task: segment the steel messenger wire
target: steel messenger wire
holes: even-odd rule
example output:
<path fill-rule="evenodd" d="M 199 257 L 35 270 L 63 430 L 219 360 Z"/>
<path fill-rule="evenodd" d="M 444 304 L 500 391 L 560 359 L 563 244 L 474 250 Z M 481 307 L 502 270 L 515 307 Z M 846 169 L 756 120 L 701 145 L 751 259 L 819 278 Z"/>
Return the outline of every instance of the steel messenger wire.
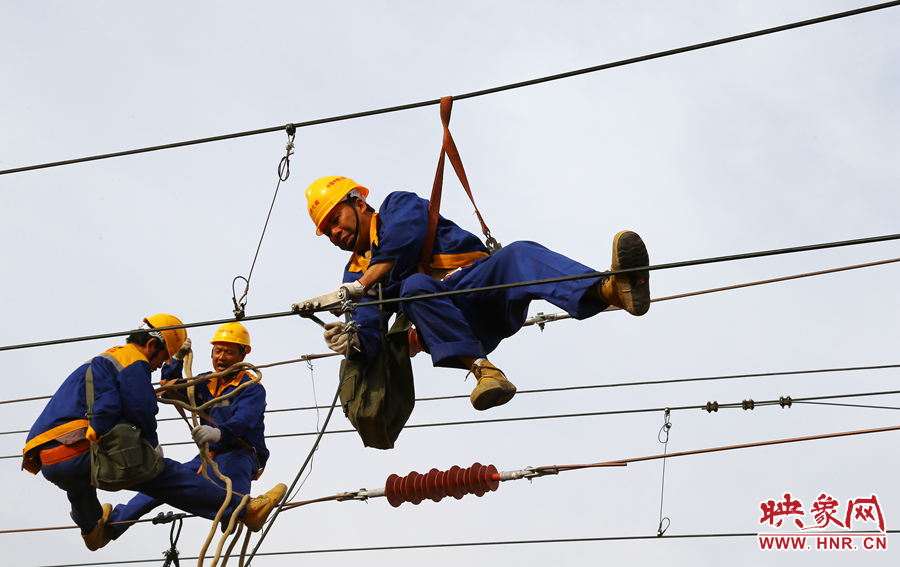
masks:
<path fill-rule="evenodd" d="M 691 404 L 692 405 L 612 410 L 591 412 L 498 418 L 462 421 L 410 424 L 404 426 L 404 430 L 426 428 L 472 425 L 573 418 L 594 417 L 613 415 L 624 415 L 670 411 L 703 410 L 711 413 L 723 409 L 738 409 L 751 410 L 757 407 L 778 406 L 784 407 L 794 403 L 803 404 L 825 404 L 820 400 L 828 400 L 875 396 L 895 395 L 900 394 L 900 389 L 874 392 L 864 392 L 795 398 L 789 396 L 771 400 L 756 401 L 750 400 L 752 407 L 745 407 L 749 401 L 727 403 L 709 402 L 705 405 Z M 338 434 L 355 433 L 355 429 L 324 431 L 324 426 L 321 431 L 264 435 L 266 439 L 274 439 L 317 435 L 320 439 L 323 434 Z M 840 404 L 846 406 L 864 409 L 900 409 L 895 407 Z M 192 441 L 164 443 L 164 447 L 191 445 Z M 21 455 L 0 456 L 0 460 L 21 458 Z"/>
<path fill-rule="evenodd" d="M 832 368 L 725 375 L 705 377 L 684 378 L 603 384 L 595 384 L 523 390 L 518 390 L 517 395 L 540 393 L 548 393 L 583 390 L 637 386 L 656 385 L 709 381 L 814 374 L 840 372 L 891 369 L 900 368 L 900 364 Z M 308 355 L 304 358 L 255 366 L 259 369 L 320 358 L 340 356 L 337 352 L 317 355 Z M 328 409 L 329 406 L 304 406 L 291 408 L 267 409 L 264 413 L 279 413 Z M 459 399 L 468 399 L 469 395 L 457 395 L 416 398 L 415 402 L 441 401 Z M 0 404 L 6 404 L 47 399 L 51 399 L 51 395 L 37 397 L 0 401 Z M 0 435 L 29 433 L 27 430 L 0 432 Z M 177 421 L 178 417 L 159 418 L 156 422 Z"/>
<path fill-rule="evenodd" d="M 455 295 L 486 292 L 495 290 L 597 278 L 645 270 L 654 271 L 733 261 L 859 245 L 900 240 L 900 234 L 887 235 L 793 247 L 662 264 L 636 268 L 598 272 L 579 275 L 494 285 L 467 289 L 450 290 L 399 298 L 379 299 L 365 302 L 366 307 L 389 305 Z M 126 336 L 138 331 L 132 329 L 124 331 L 13 345 L 0 346 L 0 352 L 4 351 Z M 236 321 L 230 318 L 163 327 L 158 327 L 157 331 L 220 325 Z M 287 311 L 243 317 L 242 321 L 259 320 L 292 316 L 298 316 L 294 311 Z M 330 309 L 308 309 L 304 314 L 327 311 Z"/>
<path fill-rule="evenodd" d="M 593 537 L 577 538 L 562 538 L 531 540 L 512 540 L 481 542 L 468 542 L 366 547 L 286 551 L 260 553 L 257 555 L 272 557 L 291 555 L 304 555 L 334 553 L 413 550 L 476 547 L 509 545 L 582 543 L 620 541 L 677 539 L 712 538 L 757 537 L 759 533 L 737 533 L 687 534 L 666 535 L 663 539 L 654 535 Z M 40 567 L 98 567 L 112 565 L 146 563 L 158 562 L 158 559 L 142 559 L 104 562 L 63 564 L 42 566 Z M 865 532 L 847 531 L 846 535 L 865 534 L 871 534 L 876 532 Z M 885 530 L 885 534 L 900 534 L 900 530 Z M 197 559 L 194 557 L 185 557 L 186 560 Z"/>
<path fill-rule="evenodd" d="M 712 381 L 736 379 L 814 374 L 838 372 L 889 369 L 900 368 L 900 364 L 886 365 L 833 368 L 732 375 L 632 382 L 605 384 L 597 384 L 525 390 L 518 390 L 517 395 L 540 393 L 549 393 L 595 389 L 651 385 L 659 385 L 705 381 Z M 879 406 L 852 404 L 837 404 L 833 403 L 792 400 L 796 403 L 804 403 L 872 409 L 900 409 L 900 407 Z M 268 409 L 263 413 L 278 413 L 329 409 L 330 406 L 306 406 L 290 408 Z M 468 399 L 469 395 L 455 395 L 423 398 L 416 398 L 416 403 L 432 401 L 439 401 L 459 399 Z M 52 398 L 52 395 L 20 400 L 0 401 L 0 404 Z M 29 430 L 1 431 L 0 435 L 27 434 Z M 257 368 L 263 368 L 305 360 L 305 358 L 296 360 L 257 366 Z M 181 420 L 179 417 L 158 418 L 157 423 Z M 319 357 L 339 356 L 336 352 L 322 355 L 308 355 Z M 0 456 L 0 459 L 18 458 L 19 454 L 18 455 Z"/>
<path fill-rule="evenodd" d="M 554 465 L 550 466 L 533 467 L 534 472 L 548 472 L 552 475 L 551 471 L 565 472 L 595 468 L 626 466 L 631 463 L 644 462 L 654 460 L 714 453 L 740 449 L 755 448 L 785 444 L 837 438 L 860 435 L 900 431 L 900 425 L 886 427 L 848 431 L 793 438 L 780 439 L 725 446 L 691 450 L 679 452 L 629 458 L 586 464 Z M 353 493 L 341 493 L 284 506 L 284 500 L 280 509 L 291 509 L 314 503 L 340 500 Z M 51 527 L 9 530 L 1 530 L 0 534 L 69 529 L 73 529 L 78 526 Z"/>
<path fill-rule="evenodd" d="M 900 258 L 894 258 L 879 261 L 835 268 L 757 281 L 710 289 L 651 299 L 651 303 L 660 302 L 702 295 L 724 291 L 729 291 L 749 287 L 792 280 L 862 268 L 899 262 Z M 545 314 L 539 313 L 527 319 L 523 326 L 539 325 L 543 331 L 543 325 L 547 323 L 572 318 L 568 313 L 562 312 L 561 313 Z M 621 310 L 621 307 L 611 306 L 603 311 L 610 312 Z"/>
<path fill-rule="evenodd" d="M 899 0 L 864 7 L 718 39 L 571 71 L 453 96 L 453 100 L 463 100 L 563 79 L 676 55 L 786 31 L 845 18 L 894 7 L 900 5 Z M 270 127 L 130 150 L 4 170 L 0 170 L 0 175 L 29 171 L 169 149 L 239 138 L 284 130 L 284 125 Z M 287 124 L 288 128 L 299 128 L 413 109 L 440 104 L 440 99 L 431 100 L 307 121 Z"/>

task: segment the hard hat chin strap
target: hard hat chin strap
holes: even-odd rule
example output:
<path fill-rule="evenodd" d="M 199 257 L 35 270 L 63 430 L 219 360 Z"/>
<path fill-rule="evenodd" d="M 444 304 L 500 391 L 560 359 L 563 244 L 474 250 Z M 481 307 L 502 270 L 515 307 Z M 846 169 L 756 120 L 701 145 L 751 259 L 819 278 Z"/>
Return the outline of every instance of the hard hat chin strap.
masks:
<path fill-rule="evenodd" d="M 343 250 L 353 252 L 357 244 L 359 236 L 360 225 L 360 221 L 358 212 L 355 205 L 355 199 L 353 202 L 348 204 L 352 209 L 355 215 L 356 223 L 354 237 L 350 245 L 346 248 L 342 248 Z"/>

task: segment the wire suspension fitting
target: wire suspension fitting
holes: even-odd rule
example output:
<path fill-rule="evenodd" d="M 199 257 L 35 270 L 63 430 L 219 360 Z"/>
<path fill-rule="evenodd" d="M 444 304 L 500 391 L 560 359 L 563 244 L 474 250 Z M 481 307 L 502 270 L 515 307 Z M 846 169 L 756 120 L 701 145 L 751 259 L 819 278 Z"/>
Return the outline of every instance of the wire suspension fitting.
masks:
<path fill-rule="evenodd" d="M 671 524 L 670 518 L 663 516 L 664 491 L 665 483 L 665 479 L 666 461 L 665 456 L 662 460 L 662 472 L 660 505 L 659 520 L 657 535 L 659 538 L 665 533 Z M 670 418 L 670 410 L 668 407 L 664 409 L 664 423 L 658 433 L 658 441 L 664 445 L 664 450 L 663 455 L 667 454 L 667 446 L 669 438 L 669 433 L 672 426 Z M 662 526 L 665 521 L 665 527 Z"/>
<path fill-rule="evenodd" d="M 234 305 L 233 313 L 236 320 L 242 320 L 246 315 L 245 310 L 249 288 L 249 284 L 267 227 L 277 196 L 280 184 L 288 179 L 290 174 L 290 156 L 294 154 L 296 129 L 293 123 L 289 123 L 285 128 L 288 138 L 286 145 L 286 154 L 280 161 L 277 169 L 278 179 L 272 202 L 270 206 L 248 277 L 239 276 L 235 277 L 232 284 L 233 296 L 232 300 Z M 234 284 L 239 279 L 243 279 L 246 283 L 243 294 L 239 300 L 234 290 Z"/>

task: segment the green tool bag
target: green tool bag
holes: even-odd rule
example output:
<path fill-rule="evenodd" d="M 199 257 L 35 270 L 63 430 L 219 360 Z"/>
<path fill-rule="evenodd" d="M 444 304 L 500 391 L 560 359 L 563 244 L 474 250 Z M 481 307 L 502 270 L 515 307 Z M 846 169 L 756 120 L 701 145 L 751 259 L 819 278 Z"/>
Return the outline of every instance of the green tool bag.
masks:
<path fill-rule="evenodd" d="M 141 428 L 126 422 L 116 425 L 97 443 L 91 443 L 91 483 L 94 487 L 109 491 L 117 491 L 153 479 L 163 471 L 165 464 L 154 448 L 141 434 Z M 85 379 L 86 386 L 87 418 L 89 422 L 93 415 L 92 409 L 94 398 L 92 370 L 89 366 Z"/>
<path fill-rule="evenodd" d="M 356 354 L 342 362 L 340 371 L 342 379 L 340 397 L 344 413 L 359 434 L 365 446 L 381 449 L 391 449 L 414 409 L 415 395 L 412 369 L 409 354 L 408 330 L 413 323 L 401 312 L 382 342 L 382 348 L 371 364 L 367 365 L 365 354 Z"/>

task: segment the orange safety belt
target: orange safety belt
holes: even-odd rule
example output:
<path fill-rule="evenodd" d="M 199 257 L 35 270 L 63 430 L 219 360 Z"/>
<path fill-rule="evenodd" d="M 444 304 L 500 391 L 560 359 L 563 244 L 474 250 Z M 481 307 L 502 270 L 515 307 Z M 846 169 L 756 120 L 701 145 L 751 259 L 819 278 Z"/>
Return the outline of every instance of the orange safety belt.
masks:
<path fill-rule="evenodd" d="M 453 98 L 449 96 L 440 99 L 440 112 L 443 125 L 443 138 L 442 147 L 428 209 L 429 219 L 428 229 L 422 249 L 420 265 L 424 273 L 429 273 L 440 208 L 444 170 L 445 156 L 448 157 L 461 183 L 472 203 L 486 239 L 486 244 L 490 253 L 494 253 L 501 248 L 500 242 L 493 238 L 476 205 L 455 143 L 450 132 L 449 127 Z"/>

